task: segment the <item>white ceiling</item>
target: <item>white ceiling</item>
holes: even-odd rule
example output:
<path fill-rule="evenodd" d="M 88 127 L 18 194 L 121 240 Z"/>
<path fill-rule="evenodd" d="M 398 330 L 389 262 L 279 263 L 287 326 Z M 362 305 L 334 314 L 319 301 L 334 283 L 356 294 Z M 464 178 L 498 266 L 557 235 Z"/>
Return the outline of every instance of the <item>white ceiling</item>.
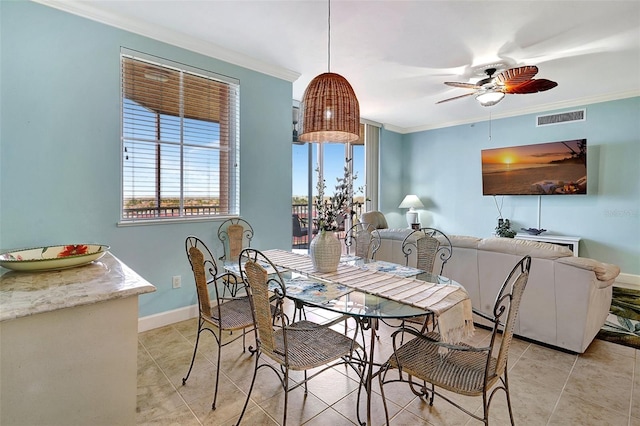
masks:
<path fill-rule="evenodd" d="M 361 117 L 382 124 L 395 131 L 407 132 L 477 121 L 519 114 L 571 107 L 582 104 L 640 95 L 640 1 L 465 1 L 331 0 L 331 71 L 341 74 L 350 81 L 360 102 Z M 35 0 L 43 3 L 272 75 L 293 81 L 293 100 L 300 100 L 306 87 L 312 78 L 328 69 L 328 1 L 294 0 L 221 1 L 157 0 L 116 1 L 107 0 L 74 1 Z M 466 93 L 465 89 L 445 86 L 444 81 L 474 82 L 483 77 L 475 75 L 476 68 L 501 61 L 509 66 L 538 65 L 538 77 L 559 82 L 557 87 L 545 92 L 523 95 L 507 95 L 497 106 L 481 107 L 473 96 L 437 105 L 437 101 Z"/>

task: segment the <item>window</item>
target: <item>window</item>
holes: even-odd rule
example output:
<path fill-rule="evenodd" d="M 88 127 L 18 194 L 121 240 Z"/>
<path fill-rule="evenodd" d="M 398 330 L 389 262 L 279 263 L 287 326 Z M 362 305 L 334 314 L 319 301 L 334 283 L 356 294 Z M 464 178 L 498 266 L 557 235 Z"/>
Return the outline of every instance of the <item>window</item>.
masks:
<path fill-rule="evenodd" d="M 232 79 L 131 51 L 121 53 L 122 159 L 122 222 L 234 215 L 239 214 L 239 84 Z"/>

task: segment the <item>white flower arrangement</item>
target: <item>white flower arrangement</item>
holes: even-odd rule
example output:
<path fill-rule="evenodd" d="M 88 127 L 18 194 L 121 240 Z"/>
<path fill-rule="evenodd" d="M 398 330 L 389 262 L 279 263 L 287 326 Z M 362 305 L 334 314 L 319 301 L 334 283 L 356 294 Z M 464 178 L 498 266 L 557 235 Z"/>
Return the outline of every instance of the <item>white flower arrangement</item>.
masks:
<path fill-rule="evenodd" d="M 314 220 L 317 227 L 320 231 L 337 231 L 340 225 L 347 215 L 352 215 L 352 208 L 355 204 L 353 197 L 354 194 L 353 181 L 357 179 L 357 174 L 354 174 L 352 179 L 349 165 L 350 159 L 347 159 L 344 168 L 344 176 L 336 178 L 337 181 L 334 194 L 326 201 L 325 194 L 326 187 L 325 180 L 321 178 L 319 167 L 316 169 L 319 177 L 317 185 L 317 195 L 314 202 L 317 216 Z M 359 193 L 363 188 L 358 188 Z"/>

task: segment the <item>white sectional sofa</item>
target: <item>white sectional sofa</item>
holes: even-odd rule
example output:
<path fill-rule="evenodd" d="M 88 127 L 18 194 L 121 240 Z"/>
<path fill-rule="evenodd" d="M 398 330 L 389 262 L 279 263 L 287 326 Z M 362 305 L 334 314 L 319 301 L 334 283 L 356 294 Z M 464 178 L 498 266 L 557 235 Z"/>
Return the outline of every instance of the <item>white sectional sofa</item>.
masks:
<path fill-rule="evenodd" d="M 506 238 L 481 238 L 449 235 L 453 249 L 453 255 L 446 265 L 443 274 L 459 282 L 468 291 L 475 309 L 490 314 L 499 288 L 514 265 L 526 254 L 532 257 L 531 273 L 521 306 L 515 333 L 520 336 L 576 353 L 583 353 L 594 338 L 604 323 L 610 308 L 613 282 L 620 272 L 619 267 L 587 258 L 574 257 L 572 251 L 565 247 L 552 244 Z M 401 248 L 403 239 L 411 233 L 411 229 L 380 229 L 382 243 L 375 258 L 404 264 L 405 258 Z M 415 265 L 415 258 L 409 257 L 409 265 Z M 440 266 L 437 260 L 433 270 L 439 270 Z M 483 324 L 479 316 L 476 322 Z"/>

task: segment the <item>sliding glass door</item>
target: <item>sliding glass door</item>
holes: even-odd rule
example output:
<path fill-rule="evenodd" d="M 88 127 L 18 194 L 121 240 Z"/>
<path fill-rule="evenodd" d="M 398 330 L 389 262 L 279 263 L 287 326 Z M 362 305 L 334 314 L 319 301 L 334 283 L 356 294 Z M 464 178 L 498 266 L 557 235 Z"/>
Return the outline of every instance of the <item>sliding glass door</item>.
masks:
<path fill-rule="evenodd" d="M 351 144 L 331 143 L 319 143 L 293 144 L 292 185 L 292 215 L 293 223 L 292 248 L 306 249 L 310 240 L 316 231 L 312 221 L 315 216 L 313 204 L 317 191 L 318 177 L 324 178 L 326 186 L 325 196 L 333 196 L 338 178 L 344 177 L 344 166 L 350 167 L 353 180 L 354 194 L 354 201 L 356 201 L 354 220 L 358 219 L 364 204 L 365 168 L 365 147 L 363 142 L 357 141 Z M 349 219 L 346 224 L 350 223 Z"/>

